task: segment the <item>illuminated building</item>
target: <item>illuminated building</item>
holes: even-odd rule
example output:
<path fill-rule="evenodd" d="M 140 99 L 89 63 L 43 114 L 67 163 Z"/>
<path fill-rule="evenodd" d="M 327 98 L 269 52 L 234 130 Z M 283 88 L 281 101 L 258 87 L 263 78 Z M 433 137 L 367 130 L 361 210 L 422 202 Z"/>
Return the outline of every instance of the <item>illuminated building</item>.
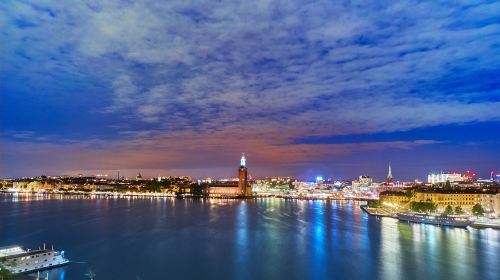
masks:
<path fill-rule="evenodd" d="M 246 158 L 244 154 L 243 154 L 240 160 L 239 174 L 238 179 L 238 189 L 241 195 L 246 196 L 250 196 L 252 195 L 252 191 L 251 187 L 248 182 L 248 171 L 246 165 Z"/>
<path fill-rule="evenodd" d="M 355 192 L 365 192 L 369 191 L 369 187 L 372 185 L 373 181 L 373 180 L 370 176 L 364 175 L 360 175 L 358 180 L 354 180 L 352 183 L 352 190 Z"/>
<path fill-rule="evenodd" d="M 317 185 L 322 184 L 324 183 L 324 180 L 322 176 L 317 176 L 316 179 L 316 184 L 319 184 Z"/>
<path fill-rule="evenodd" d="M 437 204 L 437 208 L 442 211 L 449 205 L 454 208 L 460 206 L 464 211 L 471 212 L 473 206 L 481 202 L 481 193 L 477 192 L 469 191 L 452 191 L 433 190 L 429 191 L 424 191 L 426 192 L 419 191 L 415 193 L 414 201 L 421 202 L 431 201 Z"/>
<path fill-rule="evenodd" d="M 238 181 L 230 182 L 222 182 L 212 183 L 207 189 L 207 193 L 209 196 L 222 197 L 235 197 L 252 196 L 252 188 L 248 181 L 248 170 L 246 166 L 246 158 L 244 154 L 243 154 L 240 160 L 240 166 L 238 172 Z"/>
<path fill-rule="evenodd" d="M 373 179 L 369 176 L 365 175 L 361 175 L 360 177 L 359 175 L 359 182 L 362 184 L 369 186 L 373 183 Z"/>
<path fill-rule="evenodd" d="M 480 203 L 484 209 L 487 216 L 491 218 L 500 217 L 500 193 L 493 194 L 491 193 L 489 194 L 481 194 L 480 201 Z"/>
<path fill-rule="evenodd" d="M 410 200 L 403 192 L 395 191 L 385 191 L 380 193 L 380 201 L 384 204 L 388 204 L 393 206 L 404 207 L 409 205 Z"/>
<path fill-rule="evenodd" d="M 457 173 L 442 172 L 438 174 L 432 173 L 428 175 L 428 183 L 435 184 L 441 183 L 445 183 L 447 181 L 451 182 L 450 183 L 463 181 L 466 179 L 461 175 L 463 174 Z"/>
<path fill-rule="evenodd" d="M 384 203 L 388 203 L 393 206 L 400 207 L 404 207 L 409 208 L 409 201 L 420 202 L 432 202 L 436 204 L 438 211 L 444 211 L 449 204 L 454 210 L 457 206 L 470 214 L 474 205 L 479 204 L 484 208 L 486 216 L 493 217 L 500 217 L 500 195 L 499 191 L 494 189 L 485 191 L 483 190 L 452 190 L 432 189 L 430 190 L 419 190 L 415 191 L 414 195 L 410 200 L 403 192 L 385 191 L 380 193 L 380 200 Z"/>
<path fill-rule="evenodd" d="M 141 176 L 141 172 L 140 174 L 139 172 L 135 179 L 137 181 L 142 181 L 143 179 L 142 174 Z"/>

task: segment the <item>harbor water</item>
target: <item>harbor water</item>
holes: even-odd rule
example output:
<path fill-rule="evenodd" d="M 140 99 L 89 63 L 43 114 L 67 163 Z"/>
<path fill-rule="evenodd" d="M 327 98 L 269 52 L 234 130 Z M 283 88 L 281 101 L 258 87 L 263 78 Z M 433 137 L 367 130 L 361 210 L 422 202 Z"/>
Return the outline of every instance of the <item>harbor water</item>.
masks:
<path fill-rule="evenodd" d="M 83 196 L 34 195 L 0 194 L 0 246 L 19 245 L 34 248 L 46 243 L 64 251 L 71 264 L 49 271 L 49 279 L 89 279 L 85 274 L 92 270 L 96 279 L 336 279 L 500 279 L 500 231 L 491 229 L 453 228 L 419 224 L 409 224 L 390 218 L 371 217 L 360 209 L 361 202 L 347 201 L 307 201 L 266 198 L 245 200 L 153 198 L 111 198 Z"/>

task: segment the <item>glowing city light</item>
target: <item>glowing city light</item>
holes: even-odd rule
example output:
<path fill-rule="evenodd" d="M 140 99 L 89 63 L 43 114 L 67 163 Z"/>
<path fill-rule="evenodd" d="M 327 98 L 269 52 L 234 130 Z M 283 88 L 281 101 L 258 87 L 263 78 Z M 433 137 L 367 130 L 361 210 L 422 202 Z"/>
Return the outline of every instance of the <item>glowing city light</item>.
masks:
<path fill-rule="evenodd" d="M 240 161 L 240 166 L 245 167 L 246 165 L 246 158 L 244 154 L 242 154 Z"/>

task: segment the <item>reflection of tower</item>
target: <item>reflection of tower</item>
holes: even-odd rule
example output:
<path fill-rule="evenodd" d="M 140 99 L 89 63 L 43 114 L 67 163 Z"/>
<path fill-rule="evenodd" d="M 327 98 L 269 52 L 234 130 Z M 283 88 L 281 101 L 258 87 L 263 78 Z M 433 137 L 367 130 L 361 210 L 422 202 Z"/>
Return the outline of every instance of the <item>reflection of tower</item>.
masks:
<path fill-rule="evenodd" d="M 246 165 L 246 158 L 244 154 L 242 154 L 242 156 L 240 160 L 239 174 L 238 179 L 238 191 L 240 195 L 251 195 L 251 189 L 249 188 L 248 179 L 248 171 Z"/>
<path fill-rule="evenodd" d="M 389 162 L 388 172 L 386 184 L 388 185 L 392 185 L 393 183 L 393 179 L 391 165 Z"/>

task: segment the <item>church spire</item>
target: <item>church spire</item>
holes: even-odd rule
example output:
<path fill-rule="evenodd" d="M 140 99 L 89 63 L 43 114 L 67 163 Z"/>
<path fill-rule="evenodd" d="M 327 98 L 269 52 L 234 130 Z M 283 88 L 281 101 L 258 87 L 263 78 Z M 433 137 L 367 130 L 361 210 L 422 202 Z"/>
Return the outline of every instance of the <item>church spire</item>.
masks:
<path fill-rule="evenodd" d="M 392 184 L 393 182 L 393 178 L 391 164 L 389 161 L 388 171 L 387 180 L 387 184 Z"/>

